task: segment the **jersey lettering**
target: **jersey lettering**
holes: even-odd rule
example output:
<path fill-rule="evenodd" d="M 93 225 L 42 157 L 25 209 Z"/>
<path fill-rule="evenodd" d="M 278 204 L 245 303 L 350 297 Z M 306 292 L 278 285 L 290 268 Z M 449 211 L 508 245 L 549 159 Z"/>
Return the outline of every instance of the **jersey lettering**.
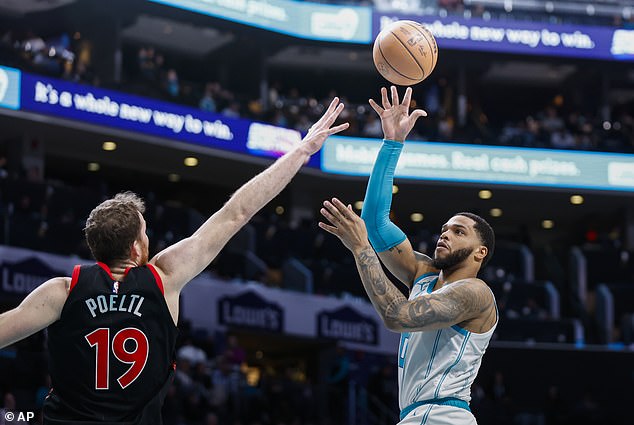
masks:
<path fill-rule="evenodd" d="M 134 294 L 128 297 L 126 294 L 111 294 L 109 295 L 99 295 L 95 298 L 89 298 L 84 301 L 92 317 L 95 318 L 97 313 L 120 312 L 128 312 L 140 317 L 142 316 L 140 309 L 145 297 Z"/>

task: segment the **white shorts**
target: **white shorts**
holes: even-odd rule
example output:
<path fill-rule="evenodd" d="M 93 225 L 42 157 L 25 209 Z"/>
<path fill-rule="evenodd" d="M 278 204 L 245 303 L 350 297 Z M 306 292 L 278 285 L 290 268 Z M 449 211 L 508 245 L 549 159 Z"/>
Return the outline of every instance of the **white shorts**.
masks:
<path fill-rule="evenodd" d="M 414 409 L 402 420 L 396 425 L 477 425 L 476 419 L 470 411 L 457 407 L 445 405 L 431 404 L 425 404 Z"/>

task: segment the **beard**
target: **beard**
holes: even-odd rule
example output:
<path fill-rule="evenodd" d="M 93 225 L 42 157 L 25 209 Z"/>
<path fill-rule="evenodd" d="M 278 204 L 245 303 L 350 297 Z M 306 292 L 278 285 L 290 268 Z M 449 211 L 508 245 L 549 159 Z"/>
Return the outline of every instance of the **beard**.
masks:
<path fill-rule="evenodd" d="M 145 244 L 143 240 L 141 240 L 140 242 L 141 248 L 141 254 L 138 258 L 137 262 L 136 262 L 138 266 L 143 266 L 147 264 L 149 260 L 149 244 Z"/>
<path fill-rule="evenodd" d="M 142 255 L 139 260 L 139 266 L 143 266 L 147 264 L 149 260 L 149 253 L 147 248 L 144 248 Z"/>
<path fill-rule="evenodd" d="M 432 266 L 437 269 L 440 270 L 450 269 L 462 262 L 470 256 L 473 250 L 474 249 L 468 248 L 464 248 L 453 252 L 442 258 L 435 257 L 432 262 Z"/>

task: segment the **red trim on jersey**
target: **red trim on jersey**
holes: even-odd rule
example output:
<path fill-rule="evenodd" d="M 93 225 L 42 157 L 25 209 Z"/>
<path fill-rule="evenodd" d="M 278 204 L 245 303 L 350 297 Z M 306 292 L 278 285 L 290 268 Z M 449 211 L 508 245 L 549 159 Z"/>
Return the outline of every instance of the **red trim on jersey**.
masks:
<path fill-rule="evenodd" d="M 148 263 L 147 266 L 154 276 L 158 287 L 163 295 L 164 295 L 164 288 L 162 280 L 160 276 L 153 265 Z"/>
<path fill-rule="evenodd" d="M 72 291 L 76 284 L 77 284 L 81 266 L 79 265 L 75 265 L 73 269 L 70 286 L 69 289 L 69 293 Z"/>
<path fill-rule="evenodd" d="M 110 278 L 114 281 L 116 281 L 113 276 L 110 269 L 106 264 L 101 262 L 97 262 L 98 265 L 105 271 L 106 271 Z"/>
<path fill-rule="evenodd" d="M 132 267 L 127 267 L 124 272 L 124 277 L 127 276 L 128 272 L 130 271 Z"/>

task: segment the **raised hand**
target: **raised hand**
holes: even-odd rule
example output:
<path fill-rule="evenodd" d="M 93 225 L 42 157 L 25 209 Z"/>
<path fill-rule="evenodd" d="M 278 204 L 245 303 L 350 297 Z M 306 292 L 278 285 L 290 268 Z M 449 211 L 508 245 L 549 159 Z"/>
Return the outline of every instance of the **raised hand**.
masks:
<path fill-rule="evenodd" d="M 402 103 L 399 103 L 399 99 L 398 92 L 395 86 L 391 86 L 391 93 L 392 103 L 388 100 L 387 89 L 384 87 L 381 88 L 382 102 L 382 107 L 377 104 L 373 99 L 368 100 L 370 105 L 380 117 L 385 139 L 403 142 L 413 127 L 418 118 L 428 114 L 422 109 L 416 109 L 409 115 L 409 107 L 411 100 L 412 90 L 409 86 L 405 92 Z"/>
<path fill-rule="evenodd" d="M 335 97 L 324 114 L 316 123 L 312 125 L 302 142 L 310 156 L 320 150 L 328 136 L 343 131 L 349 127 L 349 123 L 344 123 L 334 127 L 331 127 L 338 117 L 344 108 L 344 104 L 339 102 L 339 98 Z"/>
<path fill-rule="evenodd" d="M 341 240 L 344 245 L 354 253 L 362 249 L 371 247 L 368 240 L 365 223 L 352 209 L 350 205 L 346 206 L 338 198 L 334 198 L 330 201 L 327 200 L 323 202 L 323 207 L 320 211 L 323 216 L 329 221 L 331 225 L 319 222 L 319 227 L 336 236 Z"/>

